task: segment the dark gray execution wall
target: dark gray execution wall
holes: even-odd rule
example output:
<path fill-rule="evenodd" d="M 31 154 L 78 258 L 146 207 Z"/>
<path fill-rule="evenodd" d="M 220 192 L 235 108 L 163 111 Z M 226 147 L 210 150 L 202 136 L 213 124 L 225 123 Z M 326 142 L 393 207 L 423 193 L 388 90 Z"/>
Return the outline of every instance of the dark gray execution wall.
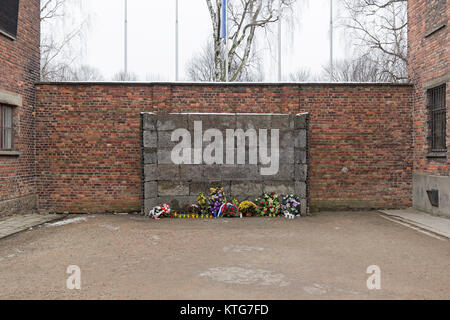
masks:
<path fill-rule="evenodd" d="M 275 192 L 280 195 L 296 194 L 301 200 L 302 215 L 309 213 L 309 163 L 308 140 L 309 115 L 305 113 L 295 115 L 277 114 L 165 114 L 141 113 L 143 186 L 143 209 L 146 214 L 155 206 L 167 203 L 176 210 L 183 210 L 189 205 L 196 203 L 197 197 L 202 191 L 208 197 L 210 187 L 224 187 L 228 199 L 249 200 L 253 201 L 266 193 Z"/>

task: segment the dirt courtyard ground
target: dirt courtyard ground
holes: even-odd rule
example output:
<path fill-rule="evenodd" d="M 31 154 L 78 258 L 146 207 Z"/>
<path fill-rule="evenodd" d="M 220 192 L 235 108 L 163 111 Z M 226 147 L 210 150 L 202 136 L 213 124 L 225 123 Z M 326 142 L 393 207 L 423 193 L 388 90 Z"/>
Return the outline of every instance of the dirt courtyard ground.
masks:
<path fill-rule="evenodd" d="M 167 220 L 155 221 L 137 216 L 96 215 L 92 216 L 71 216 L 65 220 L 81 217 L 78 222 L 62 225 L 46 225 L 0 240 L 0 299 L 313 299 L 450 299 L 450 241 L 433 237 L 385 219 L 376 212 L 345 212 L 341 213 L 320 213 L 315 216 L 293 220 L 263 218 L 204 220 Z M 68 265 L 80 266 L 81 273 L 81 290 L 69 290 L 66 286 Z M 370 275 L 365 272 L 372 264 L 381 268 L 381 290 L 368 290 L 366 282 Z"/>

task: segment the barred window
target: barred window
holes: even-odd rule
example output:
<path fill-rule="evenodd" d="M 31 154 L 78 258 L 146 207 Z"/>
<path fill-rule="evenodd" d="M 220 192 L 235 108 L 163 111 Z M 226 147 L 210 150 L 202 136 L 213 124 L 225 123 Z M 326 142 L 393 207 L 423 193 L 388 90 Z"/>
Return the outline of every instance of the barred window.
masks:
<path fill-rule="evenodd" d="M 12 107 L 4 105 L 0 105 L 0 150 L 13 150 L 13 133 L 12 122 L 13 124 L 12 117 Z"/>
<path fill-rule="evenodd" d="M 443 152 L 447 151 L 446 142 L 446 84 L 439 86 L 428 90 L 428 102 L 429 122 L 429 126 L 430 132 L 429 139 L 431 152 Z"/>

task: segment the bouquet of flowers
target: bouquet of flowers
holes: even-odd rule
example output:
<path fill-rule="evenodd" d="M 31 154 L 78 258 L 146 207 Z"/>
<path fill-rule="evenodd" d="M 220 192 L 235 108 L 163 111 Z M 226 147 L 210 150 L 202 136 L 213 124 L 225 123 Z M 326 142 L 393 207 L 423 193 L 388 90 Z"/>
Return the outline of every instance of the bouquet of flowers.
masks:
<path fill-rule="evenodd" d="M 260 199 L 257 200 L 257 204 L 258 206 L 257 211 L 258 215 L 263 216 L 275 216 L 279 214 L 280 209 L 280 205 L 278 197 L 279 196 L 275 193 L 269 194 L 271 195 L 266 194 Z"/>
<path fill-rule="evenodd" d="M 300 201 L 298 197 L 293 195 L 287 195 L 285 196 L 284 196 L 281 202 L 281 212 L 283 213 L 285 217 L 290 219 L 294 219 L 295 217 L 300 215 Z"/>
<path fill-rule="evenodd" d="M 243 201 L 239 206 L 239 211 L 244 215 L 242 216 L 250 217 L 255 216 L 257 213 L 257 208 L 256 204 L 250 201 Z"/>
<path fill-rule="evenodd" d="M 205 195 L 202 193 L 200 193 L 197 198 L 197 204 L 199 207 L 202 214 L 208 214 L 209 208 L 209 202 Z"/>
<path fill-rule="evenodd" d="M 226 217 L 239 217 L 240 215 L 240 213 L 238 207 L 233 203 L 228 202 L 223 204 L 222 205 L 219 210 L 217 217 L 221 217 L 219 216 Z"/>
<path fill-rule="evenodd" d="M 161 219 L 158 217 L 163 216 L 161 217 L 166 217 L 170 216 L 171 210 L 169 205 L 168 204 L 164 204 L 161 206 L 157 206 L 150 210 L 149 215 L 150 217 L 155 219 L 157 220 Z"/>
<path fill-rule="evenodd" d="M 210 192 L 209 213 L 217 217 L 220 209 L 223 204 L 226 203 L 226 199 L 225 195 L 224 190 L 223 188 L 212 188 L 211 187 Z"/>
<path fill-rule="evenodd" d="M 186 210 L 189 214 L 200 215 L 202 212 L 200 206 L 195 204 L 191 204 L 193 205 L 189 205 Z"/>

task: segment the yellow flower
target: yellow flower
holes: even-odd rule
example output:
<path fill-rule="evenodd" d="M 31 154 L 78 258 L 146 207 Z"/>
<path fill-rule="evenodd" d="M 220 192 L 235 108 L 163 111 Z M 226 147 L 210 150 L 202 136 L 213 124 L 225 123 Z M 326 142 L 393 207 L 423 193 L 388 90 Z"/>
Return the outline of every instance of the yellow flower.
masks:
<path fill-rule="evenodd" d="M 252 207 L 256 209 L 256 205 L 253 202 L 249 201 L 243 201 L 239 206 L 239 210 L 244 210 L 248 209 Z"/>

